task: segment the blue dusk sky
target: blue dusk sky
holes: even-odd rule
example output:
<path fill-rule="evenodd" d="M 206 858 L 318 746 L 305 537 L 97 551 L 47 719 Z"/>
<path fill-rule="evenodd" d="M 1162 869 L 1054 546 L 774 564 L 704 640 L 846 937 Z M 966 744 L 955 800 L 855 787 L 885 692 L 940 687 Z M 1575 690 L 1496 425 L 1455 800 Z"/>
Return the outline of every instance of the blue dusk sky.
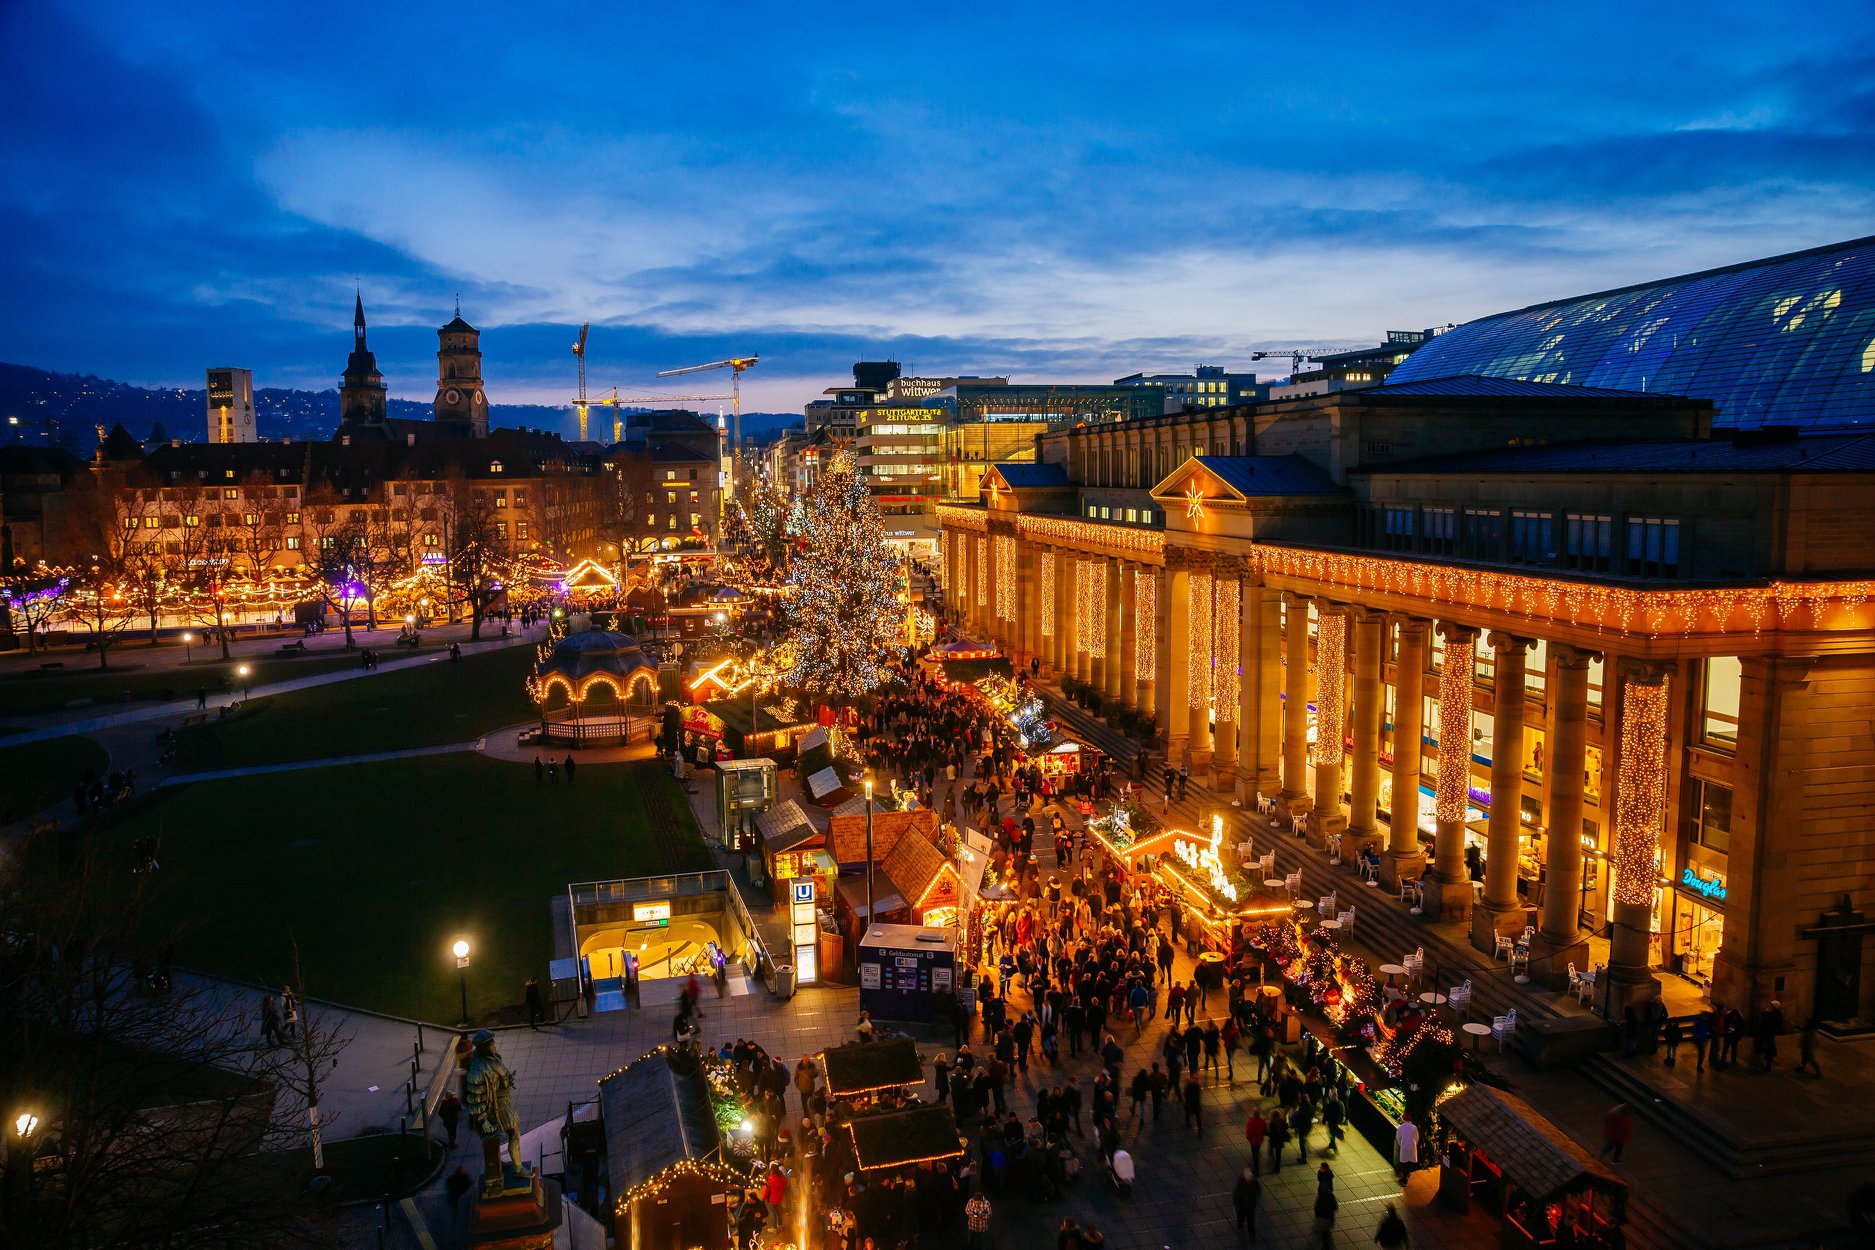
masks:
<path fill-rule="evenodd" d="M 151 385 L 200 385 L 206 365 L 251 366 L 259 386 L 333 387 L 347 355 L 354 285 L 362 287 L 379 360 L 393 393 L 427 400 L 435 390 L 434 335 L 460 292 L 463 314 L 482 329 L 491 401 L 558 402 L 573 391 L 572 336 L 590 319 L 593 387 L 646 388 L 657 369 L 759 351 L 746 388 L 751 409 L 795 410 L 862 358 L 894 357 L 920 373 L 1007 373 L 1023 380 L 1092 381 L 1207 362 L 1246 368 L 1255 348 L 1348 345 L 1539 301 L 1845 239 L 1875 230 L 1875 4 L 1822 0 L 1792 9 L 1758 3 L 1205 5 L 1072 4 L 193 4 L 1 2 L 0 359 Z"/>

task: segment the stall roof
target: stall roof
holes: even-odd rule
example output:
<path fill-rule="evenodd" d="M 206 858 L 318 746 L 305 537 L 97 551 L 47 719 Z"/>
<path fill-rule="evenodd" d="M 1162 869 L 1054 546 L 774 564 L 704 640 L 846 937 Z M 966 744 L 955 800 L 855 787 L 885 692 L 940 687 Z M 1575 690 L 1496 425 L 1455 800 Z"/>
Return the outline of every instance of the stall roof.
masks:
<path fill-rule="evenodd" d="M 1531 1105 L 1512 1094 L 1475 1083 L 1439 1105 L 1436 1112 L 1532 1198 L 1540 1202 L 1589 1186 L 1624 1193 L 1628 1189 L 1621 1177 L 1572 1140 Z"/>
<path fill-rule="evenodd" d="M 833 1097 L 849 1096 L 886 1089 L 923 1085 L 924 1075 L 913 1039 L 906 1037 L 829 1047 L 821 1054 L 829 1095 Z"/>
<path fill-rule="evenodd" d="M 874 862 L 885 864 L 906 830 L 915 830 L 929 839 L 936 835 L 939 825 L 937 813 L 925 807 L 906 812 L 881 810 L 875 806 L 872 817 Z M 863 801 L 857 810 L 836 809 L 830 820 L 830 836 L 834 859 L 841 865 L 862 865 L 867 861 L 865 807 Z"/>
<path fill-rule="evenodd" d="M 771 853 L 786 851 L 805 844 L 821 836 L 821 831 L 814 827 L 805 812 L 795 800 L 787 799 L 757 816 L 756 825 L 764 847 Z"/>
<path fill-rule="evenodd" d="M 949 866 L 949 862 L 933 843 L 916 828 L 906 828 L 892 851 L 881 864 L 881 870 L 900 895 L 915 906 L 920 905 L 937 879 Z"/>
<path fill-rule="evenodd" d="M 600 1080 L 600 1098 L 607 1152 L 607 1168 L 613 1195 L 624 1194 L 684 1159 L 704 1160 L 719 1148 L 719 1137 L 706 1081 L 701 1071 L 681 1072 L 673 1068 L 666 1053 L 655 1052 Z"/>
<path fill-rule="evenodd" d="M 855 916 L 862 920 L 870 920 L 866 900 L 866 884 L 863 877 L 840 877 L 836 883 L 836 888 Z M 889 878 L 881 890 L 879 882 L 875 881 L 876 908 L 880 914 L 890 914 L 904 909 L 908 905 L 890 886 Z M 871 928 L 875 930 L 881 926 L 875 925 Z"/>
<path fill-rule="evenodd" d="M 853 1138 L 855 1159 L 863 1172 L 959 1157 L 964 1152 L 950 1107 L 941 1104 L 921 1103 L 905 1109 L 854 1116 L 849 1126 Z"/>
<path fill-rule="evenodd" d="M 971 683 L 990 676 L 1011 677 L 1014 668 L 1008 657 L 999 655 L 982 658 L 942 659 L 940 663 L 946 680 L 952 683 Z"/>

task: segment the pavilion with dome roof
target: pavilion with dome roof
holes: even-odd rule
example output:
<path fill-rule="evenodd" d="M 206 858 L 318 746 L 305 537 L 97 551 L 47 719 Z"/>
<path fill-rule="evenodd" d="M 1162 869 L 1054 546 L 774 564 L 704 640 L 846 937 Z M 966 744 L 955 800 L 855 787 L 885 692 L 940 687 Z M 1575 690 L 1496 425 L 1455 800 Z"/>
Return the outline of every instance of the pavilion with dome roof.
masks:
<path fill-rule="evenodd" d="M 528 687 L 540 713 L 540 729 L 542 740 L 575 743 L 628 740 L 634 713 L 648 729 L 653 726 L 657 699 L 657 666 L 630 634 L 594 630 L 570 634 L 558 640 L 536 665 Z"/>

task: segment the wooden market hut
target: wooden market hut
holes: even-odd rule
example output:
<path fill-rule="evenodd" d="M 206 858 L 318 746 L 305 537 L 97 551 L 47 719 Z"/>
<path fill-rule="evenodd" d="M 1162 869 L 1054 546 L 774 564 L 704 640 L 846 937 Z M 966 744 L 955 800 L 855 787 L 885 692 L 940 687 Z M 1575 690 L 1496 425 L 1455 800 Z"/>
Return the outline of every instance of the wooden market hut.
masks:
<path fill-rule="evenodd" d="M 868 1042 L 853 1042 L 827 1048 L 820 1057 L 830 1101 L 848 1100 L 922 1086 L 924 1073 L 913 1039 L 904 1037 Z"/>
<path fill-rule="evenodd" d="M 827 877 L 837 873 L 837 867 L 826 851 L 827 835 L 812 824 L 797 800 L 786 799 L 756 817 L 757 849 L 761 859 L 763 877 L 768 882 L 771 899 L 776 905 L 787 901 L 790 880 L 803 876 Z"/>
<path fill-rule="evenodd" d="M 958 868 L 915 826 L 904 830 L 889 855 L 884 858 L 880 869 L 905 904 L 909 923 L 955 925 L 962 891 Z"/>
<path fill-rule="evenodd" d="M 1500 1245 L 1506 1250 L 1530 1250 L 1553 1243 L 1554 1235 L 1542 1214 L 1553 1204 L 1586 1237 L 1625 1223 L 1628 1189 L 1622 1178 L 1519 1096 L 1475 1083 L 1437 1105 L 1436 1114 L 1455 1136 L 1454 1146 L 1441 1166 L 1439 1196 L 1443 1204 L 1464 1211 L 1473 1200 L 1503 1217 Z"/>
<path fill-rule="evenodd" d="M 854 1115 L 847 1124 L 852 1141 L 856 1166 L 863 1173 L 941 1162 L 963 1156 L 964 1150 L 951 1108 L 944 1104 L 918 1103 L 902 1108 Z"/>
<path fill-rule="evenodd" d="M 729 1236 L 725 1191 L 744 1182 L 738 1172 L 720 1160 L 721 1139 L 706 1077 L 695 1057 L 659 1049 L 600 1080 L 600 1110 L 617 1245 L 632 1250 L 686 1250 L 687 1246 L 726 1246 Z"/>

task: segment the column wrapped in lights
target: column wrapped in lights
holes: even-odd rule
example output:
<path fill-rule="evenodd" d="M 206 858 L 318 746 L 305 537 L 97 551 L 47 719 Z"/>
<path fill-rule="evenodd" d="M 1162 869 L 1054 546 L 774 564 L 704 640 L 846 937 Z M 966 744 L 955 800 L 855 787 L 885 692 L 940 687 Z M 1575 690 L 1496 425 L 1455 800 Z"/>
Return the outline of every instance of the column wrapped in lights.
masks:
<path fill-rule="evenodd" d="M 1016 577 L 1016 555 L 1014 538 L 1006 535 L 996 535 L 993 539 L 996 578 L 995 587 L 996 615 L 998 619 L 1008 622 L 1015 621 Z"/>
<path fill-rule="evenodd" d="M 1091 576 L 1089 560 L 1077 558 L 1074 562 L 1075 596 L 1075 651 L 1091 654 L 1091 639 L 1094 632 L 1093 621 L 1093 605 L 1091 601 Z"/>
<path fill-rule="evenodd" d="M 1041 592 L 1041 608 L 1040 629 L 1042 637 L 1053 637 L 1055 630 L 1056 591 L 1055 580 L 1055 557 L 1053 549 L 1044 547 L 1040 553 L 1038 563 Z"/>
<path fill-rule="evenodd" d="M 1611 856 L 1614 870 L 1613 890 L 1615 903 L 1650 908 L 1656 883 L 1656 849 L 1665 806 L 1667 715 L 1668 705 L 1665 674 L 1642 671 L 1624 679 L 1622 692 L 1620 754 Z"/>
<path fill-rule="evenodd" d="M 1439 697 L 1439 750 L 1436 792 L 1436 819 L 1462 826 L 1468 805 L 1471 752 L 1472 692 L 1476 661 L 1477 636 L 1473 631 L 1445 631 Z"/>
<path fill-rule="evenodd" d="M 990 568 L 988 556 L 988 536 L 979 534 L 975 539 L 976 578 L 975 597 L 977 607 L 986 607 L 988 603 L 988 593 Z"/>
<path fill-rule="evenodd" d="M 1235 576 L 1216 578 L 1214 600 L 1213 658 L 1215 675 L 1215 707 L 1219 722 L 1235 720 L 1240 697 L 1240 582 Z"/>
<path fill-rule="evenodd" d="M 1312 761 L 1317 766 L 1340 765 L 1344 754 L 1347 614 L 1340 611 L 1325 611 L 1318 614 L 1316 640 L 1317 706 L 1317 725 Z"/>
<path fill-rule="evenodd" d="M 1189 574 L 1188 685 L 1189 707 L 1196 708 L 1207 706 L 1212 696 L 1212 636 L 1213 632 L 1212 605 L 1214 577 L 1208 572 L 1193 571 Z"/>
<path fill-rule="evenodd" d="M 1107 561 L 1103 559 L 1087 562 L 1088 572 L 1089 637 L 1087 649 L 1090 656 L 1096 658 L 1104 658 L 1107 651 L 1106 607 L 1107 603 L 1109 570 Z"/>
<path fill-rule="evenodd" d="M 1141 681 L 1153 681 L 1156 676 L 1156 641 L 1158 573 L 1152 568 L 1142 567 L 1135 570 L 1135 676 Z"/>

